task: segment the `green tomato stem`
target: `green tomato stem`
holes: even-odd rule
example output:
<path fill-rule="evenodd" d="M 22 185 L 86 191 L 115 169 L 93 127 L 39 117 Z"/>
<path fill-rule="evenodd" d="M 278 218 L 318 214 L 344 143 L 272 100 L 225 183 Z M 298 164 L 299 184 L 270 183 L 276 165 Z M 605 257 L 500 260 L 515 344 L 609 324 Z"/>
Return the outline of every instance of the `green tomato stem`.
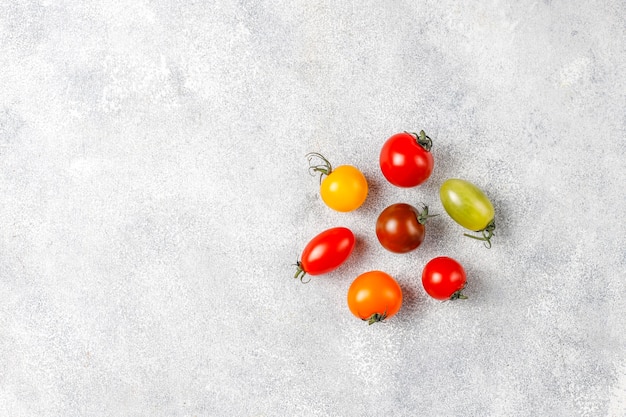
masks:
<path fill-rule="evenodd" d="M 408 133 L 414 136 L 418 144 L 428 152 L 430 152 L 430 151 L 432 147 L 432 139 L 428 136 L 426 134 L 423 129 L 418 133 L 420 134 L 408 132 L 405 131 L 405 133 Z"/>
<path fill-rule="evenodd" d="M 461 289 L 452 294 L 452 295 L 449 300 L 465 299 L 469 298 L 463 294 L 462 291 L 464 289 Z"/>
<path fill-rule="evenodd" d="M 422 212 L 417 212 L 419 213 L 418 218 L 418 222 L 423 225 L 426 223 L 429 218 L 438 216 L 440 214 L 435 214 L 433 215 L 428 213 L 428 206 L 424 204 L 422 204 L 423 209 Z"/>
<path fill-rule="evenodd" d="M 363 321 L 367 321 L 369 326 L 370 325 L 371 325 L 378 322 L 384 321 L 387 316 L 386 317 L 386 313 L 381 314 L 379 313 L 374 313 L 373 315 L 366 319 L 363 319 Z"/>
<path fill-rule="evenodd" d="M 309 165 L 309 171 L 310 175 L 315 176 L 318 172 L 320 175 L 320 184 L 324 175 L 329 176 L 332 172 L 332 165 L 324 156 L 319 153 L 311 152 L 306 155 Z M 314 158 L 318 158 L 322 160 L 322 163 L 318 164 L 314 164 Z"/>
<path fill-rule="evenodd" d="M 490 240 L 493 236 L 496 227 L 494 219 L 483 229 L 476 232 L 481 232 L 482 237 L 472 235 L 465 233 L 464 236 L 468 237 L 485 242 L 484 245 L 489 249 L 492 245 Z"/>
<path fill-rule="evenodd" d="M 310 282 L 310 277 L 309 279 L 305 281 L 303 280 L 306 275 L 306 271 L 303 270 L 302 265 L 300 261 L 299 261 L 295 264 L 297 267 L 297 268 L 294 278 L 298 279 L 299 278 L 302 283 L 305 284 L 309 282 Z"/>

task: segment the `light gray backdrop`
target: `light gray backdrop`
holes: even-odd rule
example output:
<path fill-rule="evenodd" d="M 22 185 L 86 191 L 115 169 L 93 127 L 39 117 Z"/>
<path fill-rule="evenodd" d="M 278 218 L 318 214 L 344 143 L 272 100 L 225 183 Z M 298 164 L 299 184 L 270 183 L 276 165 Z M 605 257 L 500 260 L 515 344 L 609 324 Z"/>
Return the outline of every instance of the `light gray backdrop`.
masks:
<path fill-rule="evenodd" d="M 0 4 L 0 416 L 626 416 L 626 207 L 626 6 L 621 0 L 589 1 L 332 1 L 3 0 Z M 434 213 L 443 213 L 437 187 L 449 177 L 467 178 L 485 190 L 496 206 L 497 233 L 492 250 L 462 236 L 463 230 L 445 215 L 431 220 L 424 245 L 413 253 L 395 256 L 377 243 L 373 228 L 378 213 L 391 202 L 428 203 Z M 383 179 L 377 163 L 381 143 L 394 132 L 425 129 L 434 140 L 435 171 L 427 183 L 414 189 L 395 189 Z M 320 201 L 317 179 L 308 175 L 305 153 L 320 151 L 335 164 L 356 164 L 367 176 L 371 192 L 364 206 L 354 213 L 334 213 Z M 382 268 L 397 278 L 406 295 L 402 311 L 388 322 L 368 327 L 349 313 L 345 300 L 348 286 L 359 273 Z M 349 226 L 359 238 L 353 256 L 341 269 L 303 285 L 293 278 L 294 264 L 307 241 L 325 228 Z M 440 303 L 426 297 L 419 278 L 425 262 L 442 254 L 460 260 L 468 271 L 467 301 Z"/>

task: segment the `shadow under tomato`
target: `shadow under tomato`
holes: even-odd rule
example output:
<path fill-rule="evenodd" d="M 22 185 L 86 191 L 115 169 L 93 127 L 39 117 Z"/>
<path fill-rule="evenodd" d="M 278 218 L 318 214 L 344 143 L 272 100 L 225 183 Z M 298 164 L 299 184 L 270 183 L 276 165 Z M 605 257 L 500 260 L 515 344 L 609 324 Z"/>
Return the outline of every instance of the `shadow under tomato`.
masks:
<path fill-rule="evenodd" d="M 353 250 L 351 254 L 344 264 L 337 269 L 344 274 L 348 271 L 354 270 L 357 266 L 362 264 L 363 260 L 366 258 L 367 254 L 371 249 L 371 242 L 364 234 L 360 233 L 355 233 L 355 245 Z M 352 279 L 356 278 L 356 274 L 354 277 L 349 277 Z"/>
<path fill-rule="evenodd" d="M 405 320 L 405 319 L 409 320 L 414 316 L 423 314 L 426 310 L 426 304 L 423 290 L 417 286 L 419 285 L 414 283 L 408 283 L 405 279 L 399 282 L 402 291 L 403 297 L 402 307 L 398 313 L 398 318 Z"/>
<path fill-rule="evenodd" d="M 451 239 L 455 239 L 463 235 L 463 229 L 459 227 L 458 229 L 448 222 L 446 218 L 448 215 L 442 208 L 436 211 L 431 211 L 432 214 L 438 215 L 428 220 L 425 226 L 425 238 L 422 245 L 429 248 L 439 250 L 446 248 Z"/>
<path fill-rule="evenodd" d="M 371 173 L 364 173 L 368 184 L 368 195 L 364 203 L 359 209 L 364 212 L 372 212 L 378 210 L 379 203 L 381 200 L 383 191 L 386 186 L 392 186 Z"/>
<path fill-rule="evenodd" d="M 494 219 L 496 225 L 496 229 L 494 231 L 494 236 L 491 242 L 495 245 L 497 242 L 497 238 L 500 237 L 503 239 L 509 236 L 510 226 L 508 221 L 507 223 L 507 219 L 512 219 L 514 215 L 510 209 L 508 202 L 500 200 L 499 198 L 495 197 L 491 194 L 489 198 L 493 205 L 495 210 L 495 214 Z"/>
<path fill-rule="evenodd" d="M 462 174 L 457 170 L 461 161 L 458 160 L 457 155 L 454 151 L 454 146 L 449 143 L 434 143 L 433 148 L 431 151 L 435 160 L 433 172 L 428 181 L 432 181 L 435 183 L 440 184 L 448 178 L 455 178 Z"/>
<path fill-rule="evenodd" d="M 484 277 L 486 272 L 482 271 L 477 268 L 466 262 L 462 264 L 464 269 L 466 273 L 466 284 L 463 290 L 463 294 L 470 300 L 482 298 L 487 291 L 490 289 L 486 287 Z M 467 301 L 465 300 L 459 300 L 462 301 Z"/>

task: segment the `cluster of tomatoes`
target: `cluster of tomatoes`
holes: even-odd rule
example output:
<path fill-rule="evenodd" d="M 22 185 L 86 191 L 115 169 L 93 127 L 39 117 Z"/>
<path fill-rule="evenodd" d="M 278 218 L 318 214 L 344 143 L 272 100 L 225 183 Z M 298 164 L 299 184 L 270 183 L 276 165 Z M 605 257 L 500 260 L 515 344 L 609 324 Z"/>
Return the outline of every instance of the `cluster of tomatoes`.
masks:
<path fill-rule="evenodd" d="M 393 135 L 383 144 L 379 159 L 381 171 L 386 179 L 395 186 L 408 188 L 420 185 L 430 177 L 434 167 L 434 160 L 431 152 L 432 140 L 422 131 L 418 134 L 404 132 Z M 491 247 L 491 241 L 495 228 L 493 205 L 485 194 L 470 182 L 460 179 L 448 179 L 440 187 L 440 199 L 445 210 L 451 218 L 466 229 L 480 233 L 479 237 L 468 233 L 464 235 L 484 242 L 485 246 Z M 349 309 L 357 317 L 371 324 L 390 318 L 400 310 L 402 303 L 402 290 L 394 278 L 382 271 L 369 271 L 358 276 L 349 287 L 347 299 Z M 320 193 L 322 199 L 328 207 L 340 212 L 350 212 L 360 207 L 368 196 L 368 186 L 365 176 L 355 166 L 345 165 L 333 169 L 329 161 L 319 153 L 309 153 L 308 157 L 311 174 L 320 174 Z M 405 253 L 417 249 L 424 240 L 426 222 L 431 216 L 426 205 L 419 210 L 411 205 L 397 202 L 384 209 L 378 217 L 376 224 L 376 234 L 381 246 L 394 253 Z M 306 275 L 320 275 L 335 270 L 347 260 L 354 248 L 355 238 L 351 230 L 345 227 L 336 227 L 324 231 L 311 239 L 302 252 L 295 276 L 303 282 Z M 466 281 L 466 274 L 461 264 L 450 257 L 436 257 L 426 264 L 422 273 L 422 284 L 427 294 L 438 300 L 449 300 L 467 298 L 462 294 Z"/>

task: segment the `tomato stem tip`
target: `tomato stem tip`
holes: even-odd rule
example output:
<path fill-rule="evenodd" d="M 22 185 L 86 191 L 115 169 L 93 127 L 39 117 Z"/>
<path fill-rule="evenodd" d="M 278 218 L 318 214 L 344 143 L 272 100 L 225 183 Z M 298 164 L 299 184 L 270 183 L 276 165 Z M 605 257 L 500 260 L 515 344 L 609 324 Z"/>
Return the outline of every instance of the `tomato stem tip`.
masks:
<path fill-rule="evenodd" d="M 306 155 L 309 165 L 309 171 L 310 175 L 314 176 L 320 173 L 320 184 L 324 175 L 329 176 L 332 172 L 332 165 L 324 156 L 319 153 L 315 152 L 311 152 Z M 315 164 L 314 159 L 316 158 L 321 159 L 323 163 Z"/>
<path fill-rule="evenodd" d="M 481 233 L 483 236 L 476 236 L 465 233 L 464 232 L 464 236 L 474 239 L 479 240 L 484 242 L 485 247 L 490 249 L 492 245 L 490 239 L 493 237 L 496 226 L 494 221 L 492 220 L 484 229 L 476 231 Z"/>
<path fill-rule="evenodd" d="M 422 148 L 428 152 L 430 152 L 433 142 L 432 144 L 432 139 L 428 136 L 426 134 L 424 130 L 420 130 L 419 135 L 418 133 L 404 132 L 413 135 L 414 136 L 417 142 Z"/>
<path fill-rule="evenodd" d="M 429 214 L 429 210 L 427 205 L 423 204 L 422 205 L 423 209 L 422 212 L 417 212 L 419 213 L 418 218 L 418 222 L 423 225 L 426 223 L 429 218 L 438 216 L 440 214 Z"/>
<path fill-rule="evenodd" d="M 371 325 L 375 323 L 384 321 L 387 318 L 386 313 L 381 314 L 379 313 L 374 313 L 374 314 L 369 317 L 370 318 L 363 319 L 361 320 L 369 322 L 368 323 L 368 325 Z"/>
<path fill-rule="evenodd" d="M 306 271 L 303 269 L 300 261 L 299 261 L 294 265 L 298 267 L 297 268 L 294 278 L 297 279 L 299 278 L 302 283 L 305 284 L 309 282 L 310 282 L 310 277 L 309 279 L 305 281 L 303 280 L 306 275 Z"/>
<path fill-rule="evenodd" d="M 462 293 L 462 288 L 451 295 L 450 300 L 464 299 L 468 299 L 468 297 Z"/>

